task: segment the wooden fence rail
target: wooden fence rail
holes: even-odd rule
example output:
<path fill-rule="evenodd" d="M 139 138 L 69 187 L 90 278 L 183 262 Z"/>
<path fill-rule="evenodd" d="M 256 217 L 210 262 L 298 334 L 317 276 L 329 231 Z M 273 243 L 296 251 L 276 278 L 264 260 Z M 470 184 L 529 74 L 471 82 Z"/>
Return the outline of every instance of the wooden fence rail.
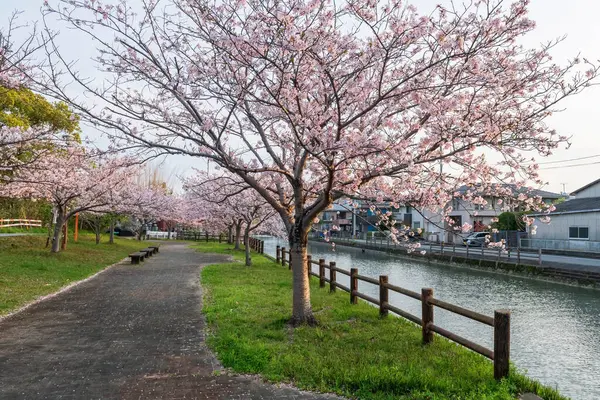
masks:
<path fill-rule="evenodd" d="M 390 311 L 422 327 L 422 342 L 426 345 L 434 340 L 434 332 L 488 358 L 493 360 L 494 378 L 499 380 L 508 376 L 510 355 L 510 310 L 496 310 L 493 317 L 488 316 L 435 298 L 433 288 L 424 288 L 418 293 L 389 283 L 387 274 L 375 278 L 359 274 L 357 268 L 353 268 L 349 271 L 337 267 L 335 262 L 326 263 L 324 259 L 314 260 L 308 255 L 309 275 L 319 278 L 319 285 L 322 289 L 328 283 L 330 292 L 335 292 L 337 288 L 350 293 L 350 304 L 357 304 L 358 297 L 379 307 L 379 313 L 381 317 L 386 317 Z M 487 348 L 436 325 L 434 318 L 434 312 L 435 306 L 489 326 L 493 328 L 493 350 Z M 419 317 L 403 310 L 389 303 L 389 291 L 401 294 L 421 302 L 421 316 Z M 287 263 L 291 269 L 291 252 L 284 247 L 276 246 L 276 261 L 283 266 Z M 359 291 L 359 281 L 379 286 L 379 297 L 375 298 Z M 346 287 L 337 281 L 337 273 L 350 276 L 350 287 Z M 312 265 L 318 265 L 318 272 L 312 272 Z M 330 270 L 327 278 L 325 270 Z"/>
<path fill-rule="evenodd" d="M 40 220 L 18 219 L 0 219 L 0 228 L 15 227 L 41 227 L 42 225 L 42 221 Z"/>
<path fill-rule="evenodd" d="M 217 235 L 209 235 L 208 233 L 196 232 L 178 232 L 176 236 L 178 240 L 183 240 L 204 241 L 208 242 L 212 240 L 213 241 L 220 243 L 227 240 L 227 236 L 223 234 Z M 264 252 L 264 241 L 250 236 L 249 241 L 249 246 L 251 250 L 261 254 L 265 253 Z"/>

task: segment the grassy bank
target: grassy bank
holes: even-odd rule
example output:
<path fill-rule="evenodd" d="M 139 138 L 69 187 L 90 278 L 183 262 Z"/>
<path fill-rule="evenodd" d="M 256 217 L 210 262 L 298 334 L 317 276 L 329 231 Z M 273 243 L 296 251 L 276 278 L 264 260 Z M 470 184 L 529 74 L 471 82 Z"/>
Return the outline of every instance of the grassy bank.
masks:
<path fill-rule="evenodd" d="M 11 234 L 15 233 L 36 234 L 47 234 L 48 230 L 47 228 L 39 227 L 21 228 L 23 227 L 6 227 L 4 228 L 0 228 L 0 234 Z"/>
<path fill-rule="evenodd" d="M 254 267 L 247 268 L 240 262 L 208 266 L 202 270 L 202 282 L 205 294 L 204 309 L 211 331 L 209 343 L 224 365 L 238 372 L 258 374 L 273 382 L 292 382 L 300 388 L 328 392 L 364 399 L 459 399 L 463 400 L 512 399 L 525 392 L 536 392 L 547 400 L 565 399 L 552 389 L 546 388 L 513 371 L 510 378 L 498 383 L 493 378 L 492 363 L 477 354 L 437 336 L 433 345 L 421 346 L 421 328 L 402 319 L 391 317 L 380 319 L 376 309 L 364 303 L 350 305 L 347 293 L 329 294 L 327 289 L 319 289 L 317 280 L 313 277 L 311 292 L 313 308 L 320 323 L 318 328 L 303 327 L 292 330 L 286 324 L 291 312 L 291 275 L 288 270 L 261 256 L 253 255 Z M 232 253 L 229 245 L 214 243 L 201 243 L 193 245 L 201 251 L 219 253 Z M 234 253 L 235 260 L 242 260 L 242 251 Z"/>
<path fill-rule="evenodd" d="M 6 314 L 43 295 L 49 294 L 72 282 L 83 279 L 114 263 L 123 258 L 133 250 L 137 250 L 145 246 L 133 240 L 117 239 L 114 245 L 109 244 L 106 237 L 102 244 L 96 245 L 92 236 L 84 233 L 80 235 L 78 243 L 73 242 L 72 237 L 66 251 L 53 255 L 45 246 L 46 236 L 24 236 L 0 238 L 0 316 Z"/>

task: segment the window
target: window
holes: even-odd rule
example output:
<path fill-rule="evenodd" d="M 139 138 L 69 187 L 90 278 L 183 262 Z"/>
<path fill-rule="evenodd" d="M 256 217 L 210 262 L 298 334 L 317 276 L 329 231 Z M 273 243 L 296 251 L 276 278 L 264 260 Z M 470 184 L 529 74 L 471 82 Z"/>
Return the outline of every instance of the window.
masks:
<path fill-rule="evenodd" d="M 589 239 L 589 228 L 587 227 L 569 227 L 569 239 Z"/>
<path fill-rule="evenodd" d="M 414 221 L 413 224 L 413 229 L 417 229 L 421 228 L 420 223 L 420 221 Z"/>
<path fill-rule="evenodd" d="M 458 210 L 460 206 L 460 200 L 456 198 L 455 197 L 452 201 L 452 206 L 453 210 Z"/>

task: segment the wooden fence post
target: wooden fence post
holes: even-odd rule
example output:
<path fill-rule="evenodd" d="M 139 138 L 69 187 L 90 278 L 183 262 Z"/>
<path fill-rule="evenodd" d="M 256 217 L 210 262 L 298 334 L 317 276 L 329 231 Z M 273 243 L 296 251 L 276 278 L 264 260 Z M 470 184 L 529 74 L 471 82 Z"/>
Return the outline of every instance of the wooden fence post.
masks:
<path fill-rule="evenodd" d="M 325 260 L 323 259 L 319 259 L 319 278 L 320 282 L 319 285 L 321 288 L 325 287 Z"/>
<path fill-rule="evenodd" d="M 292 263 L 291 265 L 292 259 L 292 257 L 291 248 L 288 252 L 288 269 L 291 270 L 292 268 Z"/>
<path fill-rule="evenodd" d="M 538 249 L 538 265 L 542 265 L 542 249 L 540 249 L 542 248 Z"/>
<path fill-rule="evenodd" d="M 358 298 L 355 294 L 358 290 L 358 278 L 355 276 L 358 275 L 358 269 L 356 268 L 351 268 L 350 271 L 350 303 L 353 304 L 357 304 L 358 302 Z"/>
<path fill-rule="evenodd" d="M 206 241 L 208 244 L 209 240 L 209 235 L 207 231 L 205 234 L 206 238 Z"/>
<path fill-rule="evenodd" d="M 279 264 L 280 262 L 280 247 L 278 244 L 276 247 L 276 263 Z"/>
<path fill-rule="evenodd" d="M 444 253 L 444 241 L 442 241 L 441 244 L 441 254 L 443 257 Z"/>
<path fill-rule="evenodd" d="M 470 244 L 466 243 L 466 258 L 469 259 L 469 245 Z"/>
<path fill-rule="evenodd" d="M 429 288 L 423 288 L 421 293 L 422 309 L 422 338 L 423 344 L 427 344 L 433 342 L 433 331 L 429 328 L 429 324 L 433 324 L 434 320 L 434 316 L 433 305 L 428 302 L 433 296 L 433 289 Z"/>
<path fill-rule="evenodd" d="M 379 313 L 380 317 L 384 317 L 388 316 L 388 311 L 387 307 L 389 299 L 388 294 L 388 288 L 385 286 L 388 282 L 388 275 L 379 275 L 379 299 L 380 303 L 379 308 Z"/>
<path fill-rule="evenodd" d="M 264 254 L 264 240 L 262 240 L 261 243 L 261 254 Z"/>
<path fill-rule="evenodd" d="M 285 266 L 285 255 L 286 249 L 287 248 L 283 247 L 281 249 L 281 265 L 284 266 Z"/>
<path fill-rule="evenodd" d="M 329 278 L 330 280 L 330 292 L 335 292 L 336 290 L 335 281 L 336 283 L 336 272 L 335 268 L 336 266 L 336 262 L 332 262 L 334 261 L 330 262 Z"/>
<path fill-rule="evenodd" d="M 521 259 L 520 254 L 520 247 L 517 247 L 517 264 L 520 264 Z"/>
<path fill-rule="evenodd" d="M 497 380 L 507 377 L 509 372 L 510 348 L 510 311 L 506 310 L 496 310 L 494 314 L 494 378 Z"/>
<path fill-rule="evenodd" d="M 312 260 L 312 256 L 311 255 L 307 255 L 307 273 L 309 281 L 310 281 L 311 275 Z"/>

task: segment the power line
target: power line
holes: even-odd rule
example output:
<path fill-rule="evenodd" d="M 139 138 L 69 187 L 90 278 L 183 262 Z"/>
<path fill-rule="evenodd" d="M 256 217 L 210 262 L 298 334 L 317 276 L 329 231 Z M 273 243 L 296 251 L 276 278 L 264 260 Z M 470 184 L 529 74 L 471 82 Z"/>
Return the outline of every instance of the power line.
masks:
<path fill-rule="evenodd" d="M 583 166 L 600 164 L 600 161 L 596 162 L 587 163 L 575 164 L 561 166 L 549 167 L 544 168 L 540 168 L 540 170 L 545 170 L 556 169 L 567 168 Z"/>
<path fill-rule="evenodd" d="M 536 164 L 540 165 L 553 164 L 565 162 L 576 161 L 583 160 L 587 159 L 600 157 L 600 153 L 596 155 L 588 156 L 575 158 L 563 160 L 552 161 L 544 162 L 540 162 Z"/>

